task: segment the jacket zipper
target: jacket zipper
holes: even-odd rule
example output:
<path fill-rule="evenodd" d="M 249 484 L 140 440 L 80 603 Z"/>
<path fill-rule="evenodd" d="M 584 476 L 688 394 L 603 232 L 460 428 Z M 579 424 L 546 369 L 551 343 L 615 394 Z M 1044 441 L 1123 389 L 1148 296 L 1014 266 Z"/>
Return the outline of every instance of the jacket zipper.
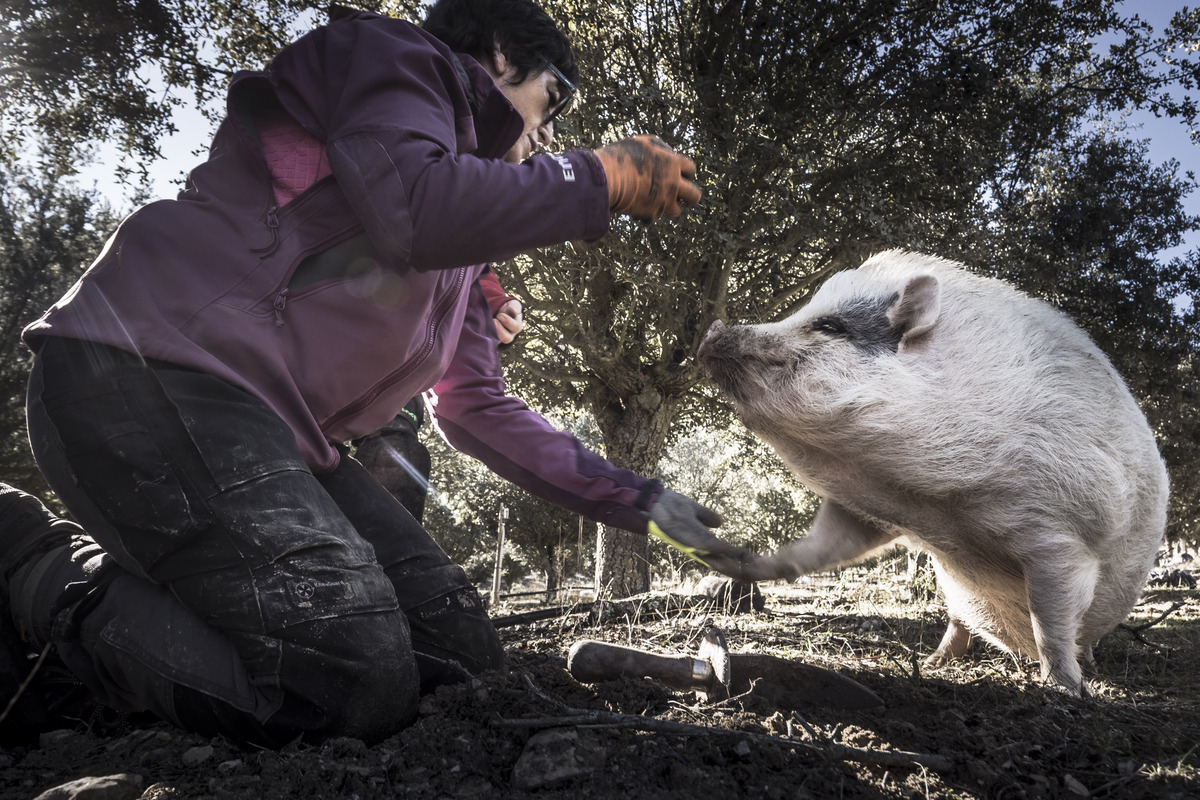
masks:
<path fill-rule="evenodd" d="M 281 327 L 285 324 L 282 315 L 286 305 L 287 297 L 289 293 L 289 288 L 285 287 L 276 295 L 273 305 L 275 316 L 275 327 Z"/>
<path fill-rule="evenodd" d="M 356 401 L 342 409 L 322 424 L 322 429 L 327 431 L 343 420 L 360 412 L 371 404 L 386 390 L 409 374 L 428 357 L 433 348 L 437 331 L 444 318 L 453 307 L 461 293 L 465 278 L 466 268 L 460 268 L 457 273 L 453 290 L 447 294 L 434 310 L 427 331 L 426 340 L 420 352 L 392 373 L 387 376 Z"/>
<path fill-rule="evenodd" d="M 267 245 L 261 248 L 252 248 L 250 252 L 260 254 L 260 258 L 266 258 L 276 252 L 280 244 L 279 227 L 278 206 L 273 206 L 267 211 L 266 225 L 269 229 L 271 233 L 271 242 Z"/>

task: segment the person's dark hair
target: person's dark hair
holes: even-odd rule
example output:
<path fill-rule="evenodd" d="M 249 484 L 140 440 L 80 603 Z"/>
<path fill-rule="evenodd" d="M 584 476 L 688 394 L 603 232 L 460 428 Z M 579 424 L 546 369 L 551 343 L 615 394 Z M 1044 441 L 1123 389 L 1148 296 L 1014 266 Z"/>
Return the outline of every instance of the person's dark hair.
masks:
<path fill-rule="evenodd" d="M 468 54 L 481 61 L 492 56 L 497 44 L 509 63 L 516 67 L 515 82 L 520 83 L 531 73 L 535 74 L 546 69 L 543 60 L 552 64 L 573 84 L 578 84 L 578 68 L 568 40 L 548 14 L 532 0 L 437 0 L 430 9 L 421 27 L 457 52 Z"/>

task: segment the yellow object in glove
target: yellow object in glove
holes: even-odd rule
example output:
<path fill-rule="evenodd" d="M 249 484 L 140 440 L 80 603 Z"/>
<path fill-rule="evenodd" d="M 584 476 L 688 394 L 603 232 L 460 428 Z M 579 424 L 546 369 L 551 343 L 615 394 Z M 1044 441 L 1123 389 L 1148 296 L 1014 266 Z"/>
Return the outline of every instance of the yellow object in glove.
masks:
<path fill-rule="evenodd" d="M 706 556 L 711 555 L 709 551 L 687 545 L 673 539 L 666 534 L 653 520 L 648 523 L 648 533 L 679 550 L 689 557 L 707 567 L 708 565 L 701 556 Z"/>

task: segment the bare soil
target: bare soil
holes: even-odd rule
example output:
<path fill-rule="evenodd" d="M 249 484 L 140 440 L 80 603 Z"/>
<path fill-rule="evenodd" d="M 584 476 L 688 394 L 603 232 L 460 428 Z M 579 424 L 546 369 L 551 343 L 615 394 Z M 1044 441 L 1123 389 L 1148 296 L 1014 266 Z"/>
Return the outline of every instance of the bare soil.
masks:
<path fill-rule="evenodd" d="M 766 610 L 734 616 L 653 599 L 638 614 L 611 615 L 602 621 L 580 615 L 500 628 L 509 656 L 509 671 L 441 690 L 423 700 L 416 724 L 374 747 L 348 738 L 272 751 L 247 750 L 145 721 L 101 735 L 84 730 L 53 732 L 36 747 L 0 749 L 0 798 L 32 798 L 80 778 L 123 775 L 107 795 L 58 791 L 57 797 L 262 799 L 279 798 L 687 798 L 1180 798 L 1200 798 L 1200 594 L 1189 588 L 1150 588 L 1129 622 L 1099 643 L 1092 697 L 1072 698 L 1039 684 L 1037 667 L 976 643 L 968 657 L 943 669 L 924 671 L 919 662 L 936 647 L 946 621 L 937 600 L 916 601 L 905 577 L 885 567 L 764 588 Z M 885 707 L 851 712 L 817 705 L 783 712 L 752 695 L 712 704 L 644 678 L 581 685 L 566 670 L 566 651 L 579 638 L 602 639 L 670 654 L 694 653 L 705 616 L 723 629 L 733 652 L 768 653 L 835 670 L 870 688 L 885 701 Z"/>

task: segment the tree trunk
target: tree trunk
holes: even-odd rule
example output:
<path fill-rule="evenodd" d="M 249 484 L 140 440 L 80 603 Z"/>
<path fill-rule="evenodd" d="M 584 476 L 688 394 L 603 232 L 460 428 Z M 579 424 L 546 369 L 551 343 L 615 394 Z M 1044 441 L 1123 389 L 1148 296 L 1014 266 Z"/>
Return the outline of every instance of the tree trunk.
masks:
<path fill-rule="evenodd" d="M 545 600 L 547 604 L 554 602 L 561 583 L 563 552 L 563 547 L 555 545 L 548 545 L 544 552 L 546 560 L 546 589 Z"/>
<path fill-rule="evenodd" d="M 597 538 L 595 584 L 597 597 L 623 598 L 649 591 L 648 538 L 613 527 L 603 526 Z"/>
<path fill-rule="evenodd" d="M 642 390 L 627 400 L 610 394 L 594 406 L 594 412 L 605 442 L 608 459 L 616 464 L 644 475 L 653 475 L 665 449 L 667 434 L 678 406 L 678 400 L 667 399 L 653 386 L 651 376 L 642 376 Z M 648 591 L 650 586 L 649 545 L 647 537 L 604 525 L 597 539 L 596 560 L 596 593 L 617 599 Z"/>

